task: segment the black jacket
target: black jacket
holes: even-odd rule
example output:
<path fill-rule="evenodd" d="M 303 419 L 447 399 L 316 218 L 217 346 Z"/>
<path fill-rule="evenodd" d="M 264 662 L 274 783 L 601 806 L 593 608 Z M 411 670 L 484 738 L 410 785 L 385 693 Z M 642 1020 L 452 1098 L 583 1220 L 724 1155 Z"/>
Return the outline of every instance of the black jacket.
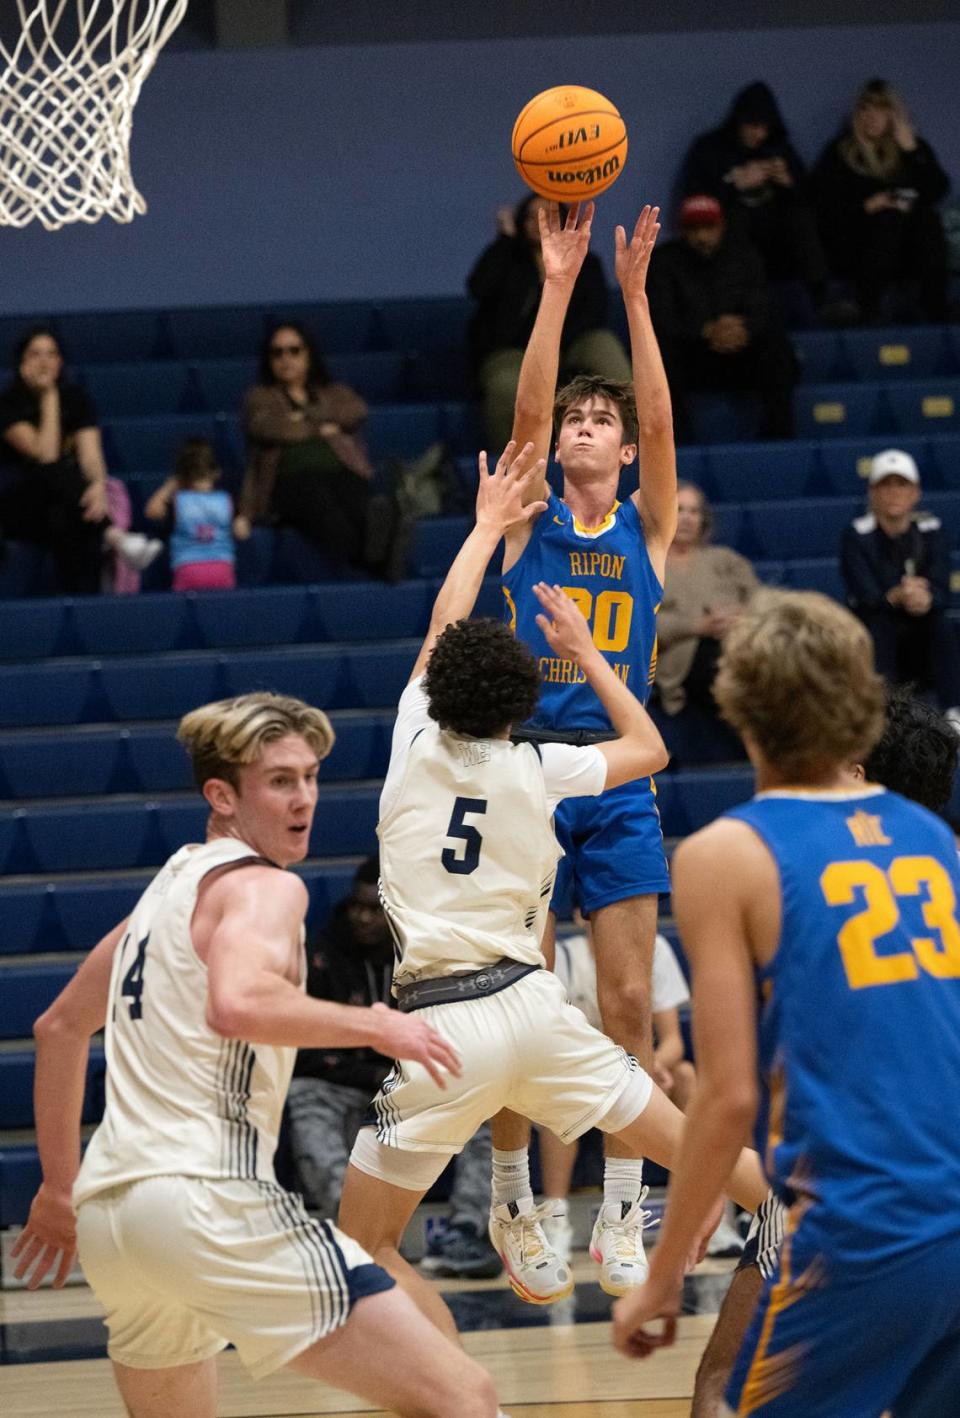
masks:
<path fill-rule="evenodd" d="M 766 326 L 769 312 L 766 277 L 760 256 L 752 245 L 728 233 L 712 256 L 702 256 L 679 238 L 654 251 L 649 272 L 649 295 L 652 319 L 658 338 L 663 341 L 700 342 L 704 324 L 724 314 L 737 314 L 743 317 L 752 337 Z"/>
<path fill-rule="evenodd" d="M 932 595 L 932 609 L 943 609 L 949 597 L 950 568 L 949 549 L 939 518 L 927 512 L 916 511 L 909 528 L 902 536 L 891 538 L 880 529 L 872 512 L 856 519 L 843 531 L 841 543 L 841 567 L 849 604 L 856 612 L 865 613 L 886 609 L 892 615 L 904 614 L 886 600 L 886 593 L 897 585 L 910 566 L 910 573 L 928 579 Z"/>
<path fill-rule="evenodd" d="M 476 372 L 485 359 L 496 350 L 509 348 L 524 349 L 530 338 L 540 301 L 541 287 L 536 261 L 525 238 L 501 235 L 482 253 L 467 280 L 467 289 L 478 303 L 469 329 L 469 350 L 472 368 Z M 574 288 L 564 325 L 561 346 L 565 348 L 583 334 L 606 326 L 608 297 L 602 265 L 596 255 L 588 253 Z"/>
<path fill-rule="evenodd" d="M 394 1004 L 390 993 L 394 964 L 393 946 L 371 951 L 357 944 L 350 929 L 345 903 L 341 903 L 334 913 L 327 931 L 308 944 L 307 954 L 308 962 L 307 992 L 313 997 L 356 1006 L 369 1006 L 377 1002 Z M 379 1088 L 391 1065 L 390 1060 L 372 1049 L 318 1049 L 299 1050 L 294 1075 L 313 1077 L 366 1092 L 371 1098 Z"/>
<path fill-rule="evenodd" d="M 756 189 L 738 191 L 729 176 L 731 169 L 751 161 L 782 157 L 797 185 L 802 182 L 806 170 L 790 141 L 776 100 L 766 83 L 755 82 L 739 92 L 734 99 L 727 117 L 719 127 L 702 134 L 692 143 L 685 160 L 682 182 L 683 195 L 704 193 L 715 196 L 728 207 L 752 207 L 780 199 L 791 191 L 769 181 Z M 758 148 L 745 148 L 740 141 L 738 131 L 741 123 L 751 121 L 766 122 L 769 130 L 766 140 Z"/>
<path fill-rule="evenodd" d="M 888 178 L 855 171 L 845 160 L 840 149 L 842 134 L 824 149 L 815 167 L 812 179 L 814 197 L 824 241 L 836 259 L 842 259 L 842 268 L 855 267 L 877 218 L 865 212 L 863 203 L 878 192 L 902 189 L 915 193 L 914 210 L 933 207 L 949 190 L 949 180 L 928 143 L 919 137 L 914 152 L 901 151 L 899 167 Z M 888 221 L 892 213 L 885 212 L 880 215 Z"/>

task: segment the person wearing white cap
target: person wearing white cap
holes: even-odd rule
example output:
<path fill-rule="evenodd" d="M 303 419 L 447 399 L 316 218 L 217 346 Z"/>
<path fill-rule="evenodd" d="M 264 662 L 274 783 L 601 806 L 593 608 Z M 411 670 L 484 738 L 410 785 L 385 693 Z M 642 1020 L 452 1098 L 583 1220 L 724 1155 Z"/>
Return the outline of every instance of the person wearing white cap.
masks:
<path fill-rule="evenodd" d="M 893 448 L 881 451 L 873 458 L 868 479 L 868 511 L 845 529 L 841 540 L 841 566 L 849 604 L 868 628 L 873 638 L 877 669 L 893 684 L 913 683 L 935 692 L 945 713 L 960 727 L 960 656 L 953 628 L 946 616 L 950 580 L 949 546 L 939 518 L 918 508 L 921 495 L 920 473 L 913 457 L 905 451 Z"/>

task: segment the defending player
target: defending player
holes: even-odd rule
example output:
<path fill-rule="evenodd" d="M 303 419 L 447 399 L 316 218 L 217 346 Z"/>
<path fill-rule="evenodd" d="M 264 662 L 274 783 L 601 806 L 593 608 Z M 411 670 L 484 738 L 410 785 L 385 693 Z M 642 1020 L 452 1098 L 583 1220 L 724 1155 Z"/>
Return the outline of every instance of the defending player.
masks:
<path fill-rule="evenodd" d="M 401 700 L 381 802 L 381 895 L 397 946 L 394 991 L 401 1011 L 417 1011 L 458 1050 L 463 1070 L 439 1103 L 419 1065 L 400 1064 L 385 1082 L 357 1139 L 344 1184 L 339 1223 L 407 1286 L 438 1325 L 454 1326 L 438 1294 L 399 1257 L 403 1229 L 422 1197 L 481 1122 L 504 1106 L 511 1106 L 570 1141 L 595 1125 L 669 1165 L 683 1132 L 682 1116 L 635 1061 L 568 1004 L 560 980 L 544 968 L 541 940 L 560 850 L 550 822 L 558 800 L 595 794 L 665 765 L 663 741 L 642 705 L 596 650 L 584 618 L 559 588 L 537 586 L 541 628 L 554 652 L 574 661 L 601 699 L 617 737 L 598 746 L 512 744 L 509 727 L 534 711 L 541 686 L 531 653 L 498 622 L 462 620 L 473 608 L 486 568 L 507 526 L 538 511 L 537 503 L 522 507 L 532 444 L 511 464 L 512 444 L 490 476 L 482 454 L 476 525 L 458 555 L 434 606 L 430 628 Z M 494 1225 L 517 1232 L 527 1269 L 507 1265 L 512 1286 L 523 1299 L 534 1300 L 524 1277 L 536 1269 L 542 1228 L 531 1198 L 495 1211 Z M 752 1211 L 765 1192 L 754 1153 L 731 1160 L 731 1189 Z M 563 1277 L 566 1294 L 574 1287 L 569 1269 Z"/>
<path fill-rule="evenodd" d="M 863 765 L 855 765 L 853 774 L 869 783 L 880 784 L 942 816 L 951 799 L 960 745 L 952 725 L 931 706 L 913 696 L 908 689 L 896 687 L 888 691 L 883 735 Z M 772 1191 L 759 1208 L 697 1371 L 690 1418 L 720 1418 L 725 1390 L 739 1349 L 747 1331 L 764 1280 L 776 1275 L 787 1212 Z"/>
<path fill-rule="evenodd" d="M 882 731 L 884 700 L 867 632 L 846 610 L 815 594 L 766 595 L 726 640 L 714 693 L 725 717 L 741 734 L 757 773 L 757 797 L 684 842 L 674 862 L 674 907 L 693 970 L 698 1085 L 662 1231 L 645 1286 L 615 1307 L 615 1341 L 627 1353 L 644 1354 L 673 1339 L 686 1237 L 694 1234 L 757 1107 L 758 1063 L 768 1090 L 758 1127 L 772 1186 L 790 1211 L 778 1271 L 766 1282 L 726 1393 L 732 1411 L 772 1418 L 872 1418 L 888 1409 L 898 1418 L 952 1413 L 960 1387 L 960 1146 L 956 1125 L 956 1081 L 960 1073 L 960 938 L 957 851 L 949 828 L 925 809 L 855 776 L 848 764 L 863 759 Z M 666 1320 L 662 1334 L 643 1328 L 657 1316 Z"/>
<path fill-rule="evenodd" d="M 295 699 L 255 693 L 200 708 L 184 718 L 179 729 L 211 813 L 206 843 L 182 848 L 166 863 L 125 921 L 104 938 L 36 1026 L 36 1124 L 44 1180 L 14 1251 L 33 1287 L 56 1265 L 56 1284 L 63 1284 L 78 1247 L 86 1277 L 105 1308 L 116 1383 L 132 1418 L 213 1418 L 217 1410 L 216 1354 L 231 1341 L 253 1378 L 286 1366 L 412 1418 L 494 1418 L 497 1406 L 489 1375 L 440 1334 L 358 1245 L 328 1224 L 309 1219 L 300 1200 L 275 1184 L 272 1161 L 282 1109 L 297 1046 L 366 1046 L 420 1063 L 436 1092 L 459 1067 L 454 1051 L 423 1022 L 377 1006 L 367 1010 L 311 999 L 303 991 L 305 886 L 285 868 L 305 858 L 316 803 L 318 763 L 334 744 L 327 716 Z M 105 1026 L 108 1067 L 105 1115 L 80 1164 L 80 1122 L 89 1038 Z"/>
<path fill-rule="evenodd" d="M 540 742 L 595 743 L 611 737 L 610 717 L 580 667 L 549 643 L 538 623 L 539 605 L 531 589 L 537 581 L 560 585 L 587 618 L 595 645 L 622 681 L 642 701 L 648 696 L 655 669 L 655 613 L 660 603 L 666 556 L 676 528 L 676 465 L 669 391 L 647 305 L 645 281 L 658 229 L 658 209 L 643 208 L 629 244 L 621 227 L 616 232 L 616 271 L 626 306 L 632 347 L 633 387 L 596 379 L 578 378 L 556 395 L 560 339 L 569 300 L 589 245 L 593 204 L 560 223 L 557 206 L 540 213 L 544 283 L 537 319 L 523 360 L 516 399 L 514 439 L 533 442 L 537 457 L 547 456 L 554 431 L 556 457 L 565 475 L 563 502 L 538 479 L 530 488 L 530 500 L 549 499 L 543 513 L 508 530 L 503 566 L 503 587 L 512 628 L 536 656 L 543 690 L 533 724 Z M 599 1001 L 605 1031 L 649 1069 L 652 1065 L 650 990 L 658 895 L 670 887 L 652 781 L 647 775 L 591 798 L 568 799 L 557 807 L 556 830 L 565 855 L 558 874 L 557 900 L 570 895 L 591 919 L 597 957 Z M 608 1138 L 603 1200 L 590 1248 L 601 1265 L 600 1284 L 610 1294 L 621 1295 L 644 1278 L 642 1158 L 616 1139 Z M 523 1119 L 504 1117 L 494 1121 L 493 1208 L 531 1195 L 526 1151 L 530 1128 Z M 538 1300 L 545 1303 L 563 1292 L 562 1263 L 546 1247 L 525 1281 Z M 525 1268 L 520 1235 L 493 1226 L 507 1268 Z M 640 447 L 640 487 L 623 505 L 616 501 L 620 473 L 636 459 Z M 545 947 L 552 962 L 552 927 Z"/>

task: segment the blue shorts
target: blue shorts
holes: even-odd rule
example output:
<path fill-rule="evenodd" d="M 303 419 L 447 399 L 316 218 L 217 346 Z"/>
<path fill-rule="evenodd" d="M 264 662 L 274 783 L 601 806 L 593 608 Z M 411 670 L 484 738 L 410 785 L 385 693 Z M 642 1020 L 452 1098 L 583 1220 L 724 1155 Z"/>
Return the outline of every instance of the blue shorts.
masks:
<path fill-rule="evenodd" d="M 605 792 L 596 797 L 569 798 L 560 802 L 555 813 L 555 832 L 565 854 L 559 864 L 551 908 L 564 916 L 573 904 L 587 914 L 626 898 L 670 892 L 670 880 L 665 856 L 659 814 L 650 779 L 642 779 Z"/>
<path fill-rule="evenodd" d="M 874 1418 L 889 1409 L 894 1418 L 945 1418 L 960 1411 L 960 1236 L 952 1236 L 882 1264 L 868 1263 L 833 1277 L 822 1272 L 815 1258 L 795 1261 L 792 1236 L 784 1242 L 780 1273 L 766 1282 L 733 1369 L 725 1400 L 735 1414 L 774 1418 Z"/>

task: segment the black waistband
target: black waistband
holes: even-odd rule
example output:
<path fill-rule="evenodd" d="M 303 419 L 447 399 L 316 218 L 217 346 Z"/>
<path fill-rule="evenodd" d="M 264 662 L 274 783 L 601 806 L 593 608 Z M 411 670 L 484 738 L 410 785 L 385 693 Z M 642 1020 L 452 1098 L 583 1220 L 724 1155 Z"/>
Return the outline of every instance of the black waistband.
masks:
<path fill-rule="evenodd" d="M 618 737 L 613 730 L 581 728 L 561 729 L 532 727 L 528 726 L 518 729 L 511 733 L 511 741 L 515 743 L 528 742 L 535 744 L 558 743 L 581 747 L 611 741 Z"/>
<path fill-rule="evenodd" d="M 502 959 L 475 972 L 424 979 L 397 987 L 395 993 L 398 1008 L 402 1012 L 410 1012 L 430 1006 L 480 998 L 495 994 L 530 973 L 544 967 L 508 958 Z"/>

